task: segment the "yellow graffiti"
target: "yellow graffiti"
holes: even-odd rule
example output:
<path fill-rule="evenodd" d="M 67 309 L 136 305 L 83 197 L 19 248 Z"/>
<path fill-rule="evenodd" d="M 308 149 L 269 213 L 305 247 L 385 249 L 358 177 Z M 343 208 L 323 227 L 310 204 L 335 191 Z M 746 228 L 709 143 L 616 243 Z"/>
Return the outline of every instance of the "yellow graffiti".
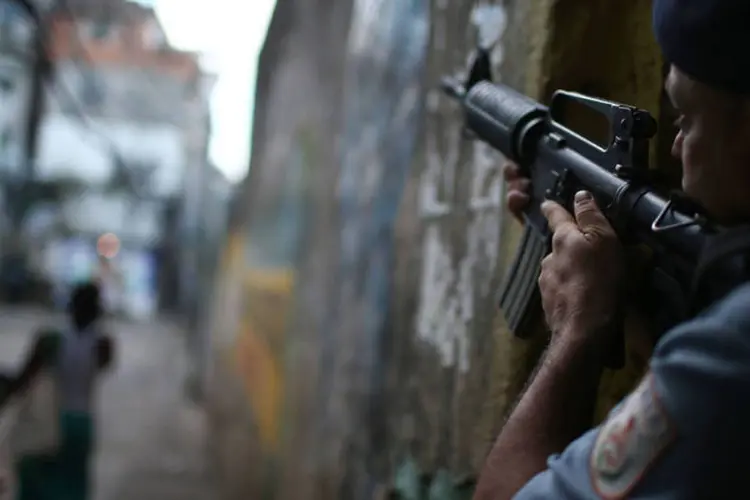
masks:
<path fill-rule="evenodd" d="M 248 398 L 257 422 L 261 443 L 266 451 L 272 452 L 278 449 L 280 437 L 280 425 L 284 390 L 283 367 L 284 334 L 291 302 L 294 279 L 292 271 L 284 269 L 278 270 L 253 270 L 246 271 L 244 283 L 243 315 L 235 346 L 235 363 L 243 381 Z"/>
<path fill-rule="evenodd" d="M 241 258 L 244 250 L 243 237 L 237 231 L 233 231 L 228 235 L 226 244 L 221 261 L 221 268 L 224 273 L 229 269 L 234 269 L 235 265 Z"/>

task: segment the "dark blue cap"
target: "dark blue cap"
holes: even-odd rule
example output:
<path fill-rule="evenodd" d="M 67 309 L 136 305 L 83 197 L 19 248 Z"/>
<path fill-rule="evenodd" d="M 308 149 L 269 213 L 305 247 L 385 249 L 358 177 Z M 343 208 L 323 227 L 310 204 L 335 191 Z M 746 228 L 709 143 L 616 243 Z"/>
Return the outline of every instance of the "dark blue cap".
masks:
<path fill-rule="evenodd" d="M 750 22 L 750 0 L 653 0 L 653 25 L 655 34 L 666 59 L 682 71 L 698 81 L 714 87 L 737 93 L 750 95 L 750 31 L 747 26 Z"/>

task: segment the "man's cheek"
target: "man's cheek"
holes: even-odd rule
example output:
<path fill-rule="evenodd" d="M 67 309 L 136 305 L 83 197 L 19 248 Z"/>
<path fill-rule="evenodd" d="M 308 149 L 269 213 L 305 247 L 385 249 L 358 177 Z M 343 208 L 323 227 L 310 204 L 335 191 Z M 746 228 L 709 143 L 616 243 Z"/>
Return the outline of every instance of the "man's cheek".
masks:
<path fill-rule="evenodd" d="M 681 161 L 683 161 L 682 154 L 684 140 L 684 136 L 682 132 L 683 131 L 679 131 L 673 142 L 672 146 L 671 151 L 672 156 Z"/>
<path fill-rule="evenodd" d="M 695 178 L 700 176 L 701 165 L 704 164 L 707 151 L 701 146 L 700 141 L 696 141 L 691 137 L 684 137 L 682 142 L 681 151 L 681 158 L 684 177 Z"/>

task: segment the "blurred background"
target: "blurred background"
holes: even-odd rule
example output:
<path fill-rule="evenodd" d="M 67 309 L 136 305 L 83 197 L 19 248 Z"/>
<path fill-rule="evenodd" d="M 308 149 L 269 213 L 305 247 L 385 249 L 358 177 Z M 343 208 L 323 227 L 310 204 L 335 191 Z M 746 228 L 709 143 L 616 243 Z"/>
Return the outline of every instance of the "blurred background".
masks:
<path fill-rule="evenodd" d="M 0 361 L 11 367 L 22 363 L 36 328 L 66 324 L 64 313 L 72 287 L 83 280 L 98 279 L 109 316 L 107 322 L 121 343 L 117 370 L 104 381 L 98 407 L 100 434 L 96 464 L 96 498 L 219 498 L 209 490 L 194 485 L 203 480 L 205 430 L 201 415 L 190 411 L 190 401 L 195 401 L 208 353 L 206 317 L 219 256 L 225 240 L 229 209 L 237 191 L 236 184 L 247 174 L 255 63 L 274 2 L 259 2 L 249 10 L 235 2 L 176 1 L 134 2 L 123 0 L 42 0 L 29 3 L 1 0 L 0 5 L 0 207 Z"/>
<path fill-rule="evenodd" d="M 544 342 L 516 340 L 507 332 L 496 304 L 496 292 L 520 236 L 519 226 L 504 216 L 500 157 L 484 145 L 464 139 L 460 110 L 436 88 L 442 75 L 462 75 L 478 45 L 490 51 L 495 78 L 543 102 L 559 87 L 634 104 L 664 119 L 664 64 L 650 30 L 650 0 L 619 2 L 603 0 L 150 0 L 33 0 L 37 21 L 14 0 L 0 2 L 0 362 L 19 363 L 36 327 L 64 322 L 62 312 L 71 286 L 82 279 L 99 279 L 109 313 L 106 323 L 120 344 L 115 370 L 104 378 L 99 391 L 95 487 L 96 499 L 411 499 L 457 500 L 470 497 L 477 472 L 509 408 L 539 356 Z M 630 353 L 627 370 L 605 376 L 600 397 L 600 416 L 626 393 L 644 368 L 644 356 Z M 662 128 L 651 152 L 660 166 L 674 168 L 667 155 L 674 129 Z"/>

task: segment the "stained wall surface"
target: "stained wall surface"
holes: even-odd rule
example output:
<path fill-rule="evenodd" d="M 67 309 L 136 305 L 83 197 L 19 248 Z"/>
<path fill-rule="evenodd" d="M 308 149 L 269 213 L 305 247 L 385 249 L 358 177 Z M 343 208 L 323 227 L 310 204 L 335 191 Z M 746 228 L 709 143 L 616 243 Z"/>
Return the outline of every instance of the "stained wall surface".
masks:
<path fill-rule="evenodd" d="M 495 78 L 543 101 L 559 86 L 640 105 L 659 114 L 663 66 L 650 32 L 650 1 L 639 0 L 616 6 L 616 16 L 609 2 L 557 1 L 452 2 L 448 0 L 279 0 L 260 61 L 251 169 L 232 221 L 212 317 L 214 336 L 209 405 L 215 436 L 213 446 L 226 498 L 340 499 L 466 497 L 487 451 L 545 344 L 543 334 L 522 341 L 507 333 L 495 296 L 519 239 L 520 226 L 504 214 L 500 155 L 462 136 L 460 110 L 436 88 L 441 77 L 463 72 L 478 42 L 491 48 Z M 650 342 L 632 338 L 627 370 L 606 375 L 598 417 L 627 391 L 643 370 Z"/>

